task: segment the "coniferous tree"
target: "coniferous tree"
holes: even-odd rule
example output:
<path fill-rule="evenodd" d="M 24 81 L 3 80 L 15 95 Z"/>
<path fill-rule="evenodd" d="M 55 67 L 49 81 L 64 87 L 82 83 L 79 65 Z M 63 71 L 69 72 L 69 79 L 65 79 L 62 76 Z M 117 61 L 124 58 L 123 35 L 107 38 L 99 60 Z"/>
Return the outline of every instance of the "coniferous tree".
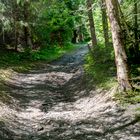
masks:
<path fill-rule="evenodd" d="M 98 46 L 97 45 L 97 39 L 95 29 L 94 20 L 92 6 L 93 3 L 92 0 L 86 0 L 88 13 L 88 17 L 89 21 L 90 31 L 92 43 L 92 47 Z"/>
<path fill-rule="evenodd" d="M 108 22 L 106 10 L 105 0 L 101 0 L 101 5 L 102 19 L 103 32 L 104 34 L 105 46 L 108 47 L 109 43 L 109 35 Z"/>

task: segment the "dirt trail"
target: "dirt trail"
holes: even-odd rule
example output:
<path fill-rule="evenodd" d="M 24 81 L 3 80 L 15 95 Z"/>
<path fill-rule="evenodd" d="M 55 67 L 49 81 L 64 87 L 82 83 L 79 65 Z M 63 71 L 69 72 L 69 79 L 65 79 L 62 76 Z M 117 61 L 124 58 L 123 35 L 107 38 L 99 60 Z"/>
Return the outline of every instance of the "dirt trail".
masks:
<path fill-rule="evenodd" d="M 91 90 L 88 89 L 83 70 L 82 65 L 84 62 L 84 57 L 88 50 L 86 47 L 82 47 L 74 52 L 61 58 L 61 59 L 50 64 L 45 64 L 40 66 L 40 68 L 32 70 L 28 73 L 24 74 L 20 73 L 17 74 L 9 80 L 9 86 L 11 87 L 11 91 L 7 93 L 14 97 L 18 103 L 18 109 L 9 108 L 5 105 L 0 105 L 0 140 L 140 140 L 140 126 L 139 122 L 132 117 L 128 115 L 127 111 L 119 107 L 110 97 L 111 91 Z"/>

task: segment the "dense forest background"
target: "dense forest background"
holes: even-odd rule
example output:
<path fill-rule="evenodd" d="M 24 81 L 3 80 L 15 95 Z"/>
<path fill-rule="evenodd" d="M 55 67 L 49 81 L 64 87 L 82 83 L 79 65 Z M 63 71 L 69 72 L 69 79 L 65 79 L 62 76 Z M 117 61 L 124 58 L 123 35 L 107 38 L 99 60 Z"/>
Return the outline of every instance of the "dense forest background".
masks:
<path fill-rule="evenodd" d="M 140 0 L 0 0 L 0 140 L 121 140 L 126 140 L 131 139 L 140 140 L 140 7 Z"/>
<path fill-rule="evenodd" d="M 125 1 L 121 0 L 113 0 L 109 1 L 101 0 L 54 0 L 50 1 L 46 0 L 13 0 L 9 2 L 8 0 L 0 0 L 0 28 L 1 32 L 0 37 L 0 43 L 1 57 L 0 62 L 1 67 L 4 67 L 15 64 L 20 64 L 27 60 L 30 64 L 30 61 L 42 60 L 46 60 L 50 61 L 57 58 L 61 56 L 64 52 L 72 50 L 74 48 L 74 44 L 81 43 L 88 43 L 88 47 L 91 53 L 87 58 L 87 64 L 85 67 L 95 78 L 98 82 L 102 82 L 98 79 L 104 80 L 105 74 L 106 69 L 111 68 L 111 77 L 115 70 L 114 66 L 114 61 L 116 61 L 116 65 L 117 71 L 118 82 L 122 90 L 132 89 L 132 86 L 130 82 L 130 74 L 138 74 L 137 64 L 139 64 L 140 56 L 140 49 L 139 45 L 140 37 L 140 18 L 139 14 L 140 12 L 138 8 L 140 4 L 138 0 L 129 0 Z M 122 75 L 119 73 L 123 73 Z M 96 76 L 98 75 L 102 77 Z"/>

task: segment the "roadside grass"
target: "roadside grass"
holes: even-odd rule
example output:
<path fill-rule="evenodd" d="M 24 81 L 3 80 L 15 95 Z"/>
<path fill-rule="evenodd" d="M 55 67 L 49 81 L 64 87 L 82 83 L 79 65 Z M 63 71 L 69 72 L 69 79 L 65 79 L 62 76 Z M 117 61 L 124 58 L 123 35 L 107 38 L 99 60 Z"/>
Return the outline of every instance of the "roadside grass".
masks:
<path fill-rule="evenodd" d="M 7 91 L 1 91 L 0 94 L 0 101 L 5 104 L 9 105 L 13 103 L 14 101 L 14 99 L 5 92 Z"/>
<path fill-rule="evenodd" d="M 93 53 L 89 53 L 86 57 L 86 62 L 84 66 L 87 76 L 92 77 L 90 81 L 92 85 L 96 86 L 97 88 L 108 89 L 112 88 L 113 86 L 117 84 L 116 77 L 116 70 L 114 61 L 113 48 L 114 47 L 110 46 L 107 48 L 104 47 L 104 45 L 100 44 L 94 49 Z"/>
<path fill-rule="evenodd" d="M 116 93 L 115 95 L 115 99 L 117 100 L 122 104 L 136 104 L 140 103 L 140 65 L 132 65 L 131 68 L 131 82 L 134 88 L 134 89 L 135 90 L 122 93 Z"/>
<path fill-rule="evenodd" d="M 115 99 L 115 100 L 119 101 L 122 105 L 133 104 L 135 104 L 140 103 L 140 92 L 138 91 L 131 91 L 127 92 L 120 92 L 119 94 L 119 92 L 114 95 Z"/>
<path fill-rule="evenodd" d="M 135 90 L 124 93 L 117 93 L 115 94 L 115 98 L 121 102 L 123 104 L 136 104 L 140 103 L 140 65 L 132 65 L 131 68 L 131 81 L 134 88 L 134 89 Z"/>
<path fill-rule="evenodd" d="M 134 88 L 134 89 L 135 90 L 126 92 L 122 92 L 118 93 L 120 92 L 114 94 L 114 99 L 119 102 L 122 106 L 125 106 L 129 108 L 130 105 L 133 105 L 134 106 L 133 111 L 135 115 L 136 118 L 139 118 L 139 122 L 140 120 L 140 65 L 133 65 L 131 68 L 131 81 Z"/>
<path fill-rule="evenodd" d="M 0 69 L 0 101 L 2 101 L 2 103 L 7 104 L 8 104 L 8 105 L 13 103 L 13 98 L 6 93 L 9 92 L 10 90 L 10 88 L 4 83 L 12 76 L 13 72 L 13 71 L 9 69 Z"/>
<path fill-rule="evenodd" d="M 28 71 L 34 67 L 36 67 L 38 64 L 43 62 L 46 63 L 53 61 L 61 57 L 66 53 L 69 53 L 74 50 L 80 47 L 82 45 L 80 44 L 75 45 L 71 44 L 65 44 L 67 45 L 63 47 L 55 46 L 48 48 L 44 48 L 39 50 L 28 52 L 16 52 L 8 50 L 1 50 L 0 53 L 0 69 L 12 69 L 19 72 L 24 72 Z"/>

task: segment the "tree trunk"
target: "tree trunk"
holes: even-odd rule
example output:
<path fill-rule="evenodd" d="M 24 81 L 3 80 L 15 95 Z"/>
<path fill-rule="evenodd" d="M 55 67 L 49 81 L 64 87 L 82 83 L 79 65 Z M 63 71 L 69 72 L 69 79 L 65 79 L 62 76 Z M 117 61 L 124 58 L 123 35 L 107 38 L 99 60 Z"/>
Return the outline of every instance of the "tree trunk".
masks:
<path fill-rule="evenodd" d="M 18 49 L 18 42 L 19 44 L 18 40 L 18 36 L 19 36 L 18 32 L 18 28 L 17 21 L 15 21 L 15 28 L 14 26 L 15 30 L 15 51 L 19 50 Z"/>
<path fill-rule="evenodd" d="M 78 36 L 76 28 L 73 32 L 72 44 L 73 43 L 77 43 L 77 38 Z"/>
<path fill-rule="evenodd" d="M 87 3 L 88 14 L 90 29 L 91 37 L 92 43 L 92 47 L 98 46 L 97 45 L 97 40 L 95 30 L 94 20 L 93 16 L 92 5 L 92 0 L 88 0 L 86 1 Z"/>
<path fill-rule="evenodd" d="M 31 33 L 29 23 L 29 6 L 30 4 L 28 0 L 25 0 L 24 7 L 24 20 L 25 22 L 24 31 L 25 43 L 26 47 L 31 48 L 33 48 L 33 45 L 31 37 Z"/>
<path fill-rule="evenodd" d="M 5 45 L 5 31 L 3 26 L 2 29 L 2 44 Z"/>
<path fill-rule="evenodd" d="M 119 17 L 118 12 L 116 5 L 117 0 L 106 0 L 107 11 L 108 13 L 110 23 L 111 27 L 113 43 L 115 53 L 115 57 L 117 70 L 117 78 L 119 86 L 119 90 L 122 91 L 127 91 L 132 89 L 132 87 L 129 81 L 128 71 L 127 60 L 126 52 L 125 52 L 123 39 L 122 36 L 122 31 L 120 25 Z"/>
<path fill-rule="evenodd" d="M 105 0 L 101 0 L 101 5 L 102 17 L 102 21 L 104 36 L 105 42 L 105 46 L 108 47 L 109 43 L 109 36 L 108 31 L 109 33 L 108 28 L 108 22 L 107 15 L 106 11 Z"/>
<path fill-rule="evenodd" d="M 83 42 L 84 40 L 82 29 L 82 26 L 79 26 L 78 31 L 78 42 Z"/>
<path fill-rule="evenodd" d="M 137 0 L 134 0 L 134 26 L 135 40 L 135 48 L 137 54 L 139 52 L 138 43 L 138 9 Z"/>
<path fill-rule="evenodd" d="M 16 52 L 18 50 L 19 38 L 18 40 L 19 36 L 19 30 L 18 19 L 19 17 L 18 12 L 19 8 L 16 2 L 13 2 L 13 6 L 14 8 L 12 12 L 13 12 L 14 26 L 14 39 L 15 43 L 14 41 L 14 48 Z"/>

